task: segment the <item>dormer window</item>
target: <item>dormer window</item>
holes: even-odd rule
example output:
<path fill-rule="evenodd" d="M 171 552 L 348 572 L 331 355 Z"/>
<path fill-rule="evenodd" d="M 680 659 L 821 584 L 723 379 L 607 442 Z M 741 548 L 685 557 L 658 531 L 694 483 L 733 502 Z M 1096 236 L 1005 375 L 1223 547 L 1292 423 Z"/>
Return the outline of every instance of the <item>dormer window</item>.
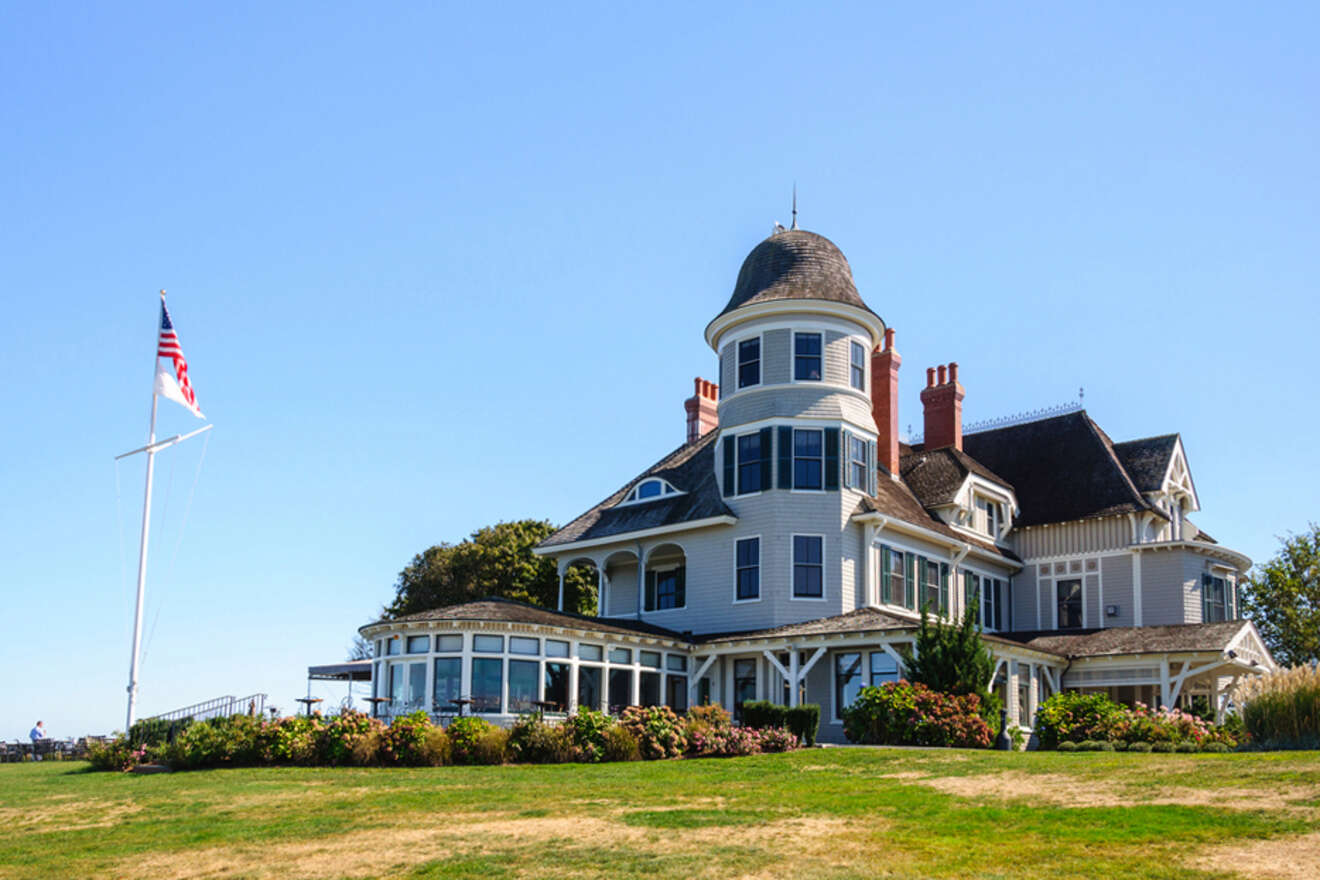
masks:
<path fill-rule="evenodd" d="M 629 492 L 620 504 L 627 504 L 647 502 L 662 497 L 681 493 L 665 480 L 658 478 L 651 478 L 642 481 Z"/>
<path fill-rule="evenodd" d="M 975 501 L 976 507 L 974 525 L 975 530 L 987 535 L 994 539 L 999 538 L 1002 522 L 1002 514 L 1000 504 L 983 496 L 977 496 Z"/>
<path fill-rule="evenodd" d="M 760 364 L 761 352 L 760 337 L 742 341 L 738 344 L 738 388 L 742 388 L 760 384 Z"/>
<path fill-rule="evenodd" d="M 822 368 L 822 335 L 818 333 L 796 333 L 794 337 L 794 378 L 798 381 L 820 381 L 823 375 Z"/>

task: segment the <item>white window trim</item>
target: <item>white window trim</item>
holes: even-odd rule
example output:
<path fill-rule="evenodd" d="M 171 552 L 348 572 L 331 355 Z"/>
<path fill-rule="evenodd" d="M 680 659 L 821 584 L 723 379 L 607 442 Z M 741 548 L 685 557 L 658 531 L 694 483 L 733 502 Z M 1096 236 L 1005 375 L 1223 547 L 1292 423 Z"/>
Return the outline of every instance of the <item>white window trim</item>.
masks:
<path fill-rule="evenodd" d="M 871 352 L 865 342 L 854 336 L 847 337 L 849 343 L 848 370 L 848 381 L 849 387 L 862 393 L 869 393 L 870 379 L 870 364 Z M 860 346 L 863 352 L 862 367 L 862 387 L 858 388 L 852 384 L 852 353 L 854 345 Z"/>
<path fill-rule="evenodd" d="M 648 615 L 669 613 L 677 611 L 683 611 L 687 609 L 686 600 L 687 589 L 685 583 L 683 600 L 684 604 L 670 608 L 646 610 L 644 606 L 645 592 L 645 583 L 643 582 L 642 589 L 643 609 L 642 613 Z M 653 567 L 648 565 L 645 570 L 657 573 L 672 571 L 686 566 L 686 551 L 684 551 L 684 561 L 680 563 L 668 563 Z M 645 571 L 642 576 L 644 582 Z M 657 586 L 657 600 L 658 598 L 658 584 Z"/>
<path fill-rule="evenodd" d="M 828 596 L 827 581 L 827 574 L 828 546 L 825 534 L 807 533 L 791 533 L 789 545 L 790 553 L 789 601 L 825 602 Z M 820 597 L 812 596 L 796 596 L 795 574 L 796 562 L 795 537 L 815 537 L 821 539 L 821 593 Z"/>
<path fill-rule="evenodd" d="M 792 447 L 790 459 L 794 480 L 794 485 L 790 492 L 801 494 L 823 495 L 830 491 L 825 488 L 826 482 L 825 427 L 834 427 L 830 425 L 815 426 L 792 424 L 793 434 Z M 819 489 L 797 488 L 796 471 L 796 435 L 797 431 L 814 431 L 820 433 L 820 443 L 821 485 Z M 840 440 L 842 440 L 842 431 L 840 431 Z"/>
<path fill-rule="evenodd" d="M 792 332 L 789 355 L 789 384 L 814 386 L 827 385 L 838 385 L 827 380 L 826 360 L 827 338 L 826 332 L 821 330 L 795 329 Z M 799 335 L 815 335 L 820 337 L 820 379 L 796 379 L 796 340 Z M 846 382 L 842 385 L 852 390 L 850 384 Z"/>
<path fill-rule="evenodd" d="M 743 605 L 761 602 L 763 598 L 762 579 L 760 575 L 763 569 L 763 545 L 760 533 L 753 535 L 747 535 L 735 538 L 734 543 L 733 566 L 733 605 Z M 757 557 L 758 589 L 757 596 L 753 598 L 742 599 L 738 598 L 738 561 L 737 546 L 740 541 L 753 539 L 757 539 Z"/>
<path fill-rule="evenodd" d="M 735 457 L 734 466 L 734 491 L 730 497 L 741 498 L 754 498 L 773 488 L 774 478 L 775 460 L 773 453 L 769 455 L 771 466 L 771 487 L 763 486 L 758 491 L 742 493 L 738 491 L 739 476 L 741 465 L 741 459 L 738 441 L 743 436 L 759 436 L 760 429 L 749 431 L 742 431 L 732 435 L 734 442 Z M 765 460 L 768 450 L 762 449 L 762 460 Z M 774 439 L 772 434 L 771 445 L 772 449 L 768 452 L 773 452 Z"/>
<path fill-rule="evenodd" d="M 869 675 L 869 650 L 861 645 L 855 648 L 840 648 L 830 652 L 831 666 L 831 701 L 833 713 L 831 719 L 832 723 L 842 723 L 842 708 L 839 704 L 838 669 L 838 658 L 843 655 L 856 653 L 859 657 L 859 675 L 863 688 L 869 686 L 867 682 Z"/>
<path fill-rule="evenodd" d="M 650 503 L 668 498 L 676 497 L 687 493 L 683 490 L 679 490 L 668 481 L 663 478 L 651 476 L 641 479 L 625 493 L 624 499 L 616 503 L 615 507 L 627 506 Z M 661 494 L 645 498 L 629 498 L 633 493 L 639 490 L 642 485 L 649 482 L 659 482 L 662 486 Z"/>
<path fill-rule="evenodd" d="M 733 343 L 733 357 L 734 367 L 733 384 L 735 392 L 749 390 L 765 386 L 765 358 L 766 350 L 764 332 L 763 332 L 736 339 Z M 753 340 L 758 340 L 759 350 L 757 361 L 758 367 L 758 381 L 745 386 L 741 384 L 740 369 L 740 350 L 742 343 Z"/>

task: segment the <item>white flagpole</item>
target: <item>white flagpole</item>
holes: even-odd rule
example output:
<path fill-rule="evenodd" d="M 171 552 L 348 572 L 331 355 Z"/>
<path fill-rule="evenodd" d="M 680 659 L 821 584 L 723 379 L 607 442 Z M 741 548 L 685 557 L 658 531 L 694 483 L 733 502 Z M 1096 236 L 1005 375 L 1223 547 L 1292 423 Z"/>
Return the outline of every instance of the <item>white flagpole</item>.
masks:
<path fill-rule="evenodd" d="M 155 428 L 158 399 L 155 379 L 159 358 L 158 352 L 153 362 L 151 414 L 148 441 L 146 449 L 146 475 L 135 611 L 129 684 L 127 688 L 128 694 L 127 718 L 125 732 L 131 728 L 135 720 L 138 679 L 138 667 L 140 650 L 146 569 L 148 554 L 149 529 L 155 448 Z M 158 317 L 156 337 L 152 342 L 158 351 L 160 326 Z M 163 309 L 166 290 L 161 290 L 160 295 Z"/>

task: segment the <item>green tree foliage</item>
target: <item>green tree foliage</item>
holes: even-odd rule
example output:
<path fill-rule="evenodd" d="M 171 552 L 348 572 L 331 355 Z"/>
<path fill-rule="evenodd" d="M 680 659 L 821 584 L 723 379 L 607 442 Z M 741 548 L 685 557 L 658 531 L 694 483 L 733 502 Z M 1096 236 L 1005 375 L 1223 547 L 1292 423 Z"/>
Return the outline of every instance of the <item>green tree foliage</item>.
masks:
<path fill-rule="evenodd" d="M 1268 647 L 1281 665 L 1295 665 L 1320 660 L 1320 527 L 1312 522 L 1308 532 L 1283 539 L 1280 552 L 1268 562 L 1257 566 L 1242 585 L 1241 612 L 1254 621 Z"/>
<path fill-rule="evenodd" d="M 984 706 L 990 702 L 989 687 L 994 670 L 994 660 L 980 637 L 979 614 L 975 601 L 958 624 L 946 623 L 927 614 L 924 607 L 916 636 L 915 656 L 908 658 L 906 676 L 911 681 L 923 684 L 938 692 L 957 695 L 977 694 Z"/>
<path fill-rule="evenodd" d="M 534 555 L 531 549 L 557 529 L 547 521 L 528 519 L 481 527 L 459 544 L 442 543 L 431 547 L 416 556 L 400 573 L 395 585 L 395 599 L 385 610 L 386 616 L 398 616 L 493 596 L 518 600 L 549 608 L 558 607 L 558 577 L 555 560 Z M 565 610 L 588 614 L 596 613 L 597 581 L 594 569 L 589 566 L 573 566 L 565 577 Z"/>

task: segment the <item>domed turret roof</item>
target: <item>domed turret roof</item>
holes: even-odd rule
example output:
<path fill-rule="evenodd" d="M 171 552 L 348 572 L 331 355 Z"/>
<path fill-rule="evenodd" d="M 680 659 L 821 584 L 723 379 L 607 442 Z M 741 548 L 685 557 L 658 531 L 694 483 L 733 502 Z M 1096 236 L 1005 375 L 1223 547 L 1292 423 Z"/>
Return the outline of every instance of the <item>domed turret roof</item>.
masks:
<path fill-rule="evenodd" d="M 776 300 L 821 300 L 847 304 L 872 312 L 856 291 L 848 262 L 837 246 L 821 235 L 801 229 L 778 230 L 754 248 L 744 261 L 738 275 L 733 294 L 721 315 L 746 305 Z"/>

